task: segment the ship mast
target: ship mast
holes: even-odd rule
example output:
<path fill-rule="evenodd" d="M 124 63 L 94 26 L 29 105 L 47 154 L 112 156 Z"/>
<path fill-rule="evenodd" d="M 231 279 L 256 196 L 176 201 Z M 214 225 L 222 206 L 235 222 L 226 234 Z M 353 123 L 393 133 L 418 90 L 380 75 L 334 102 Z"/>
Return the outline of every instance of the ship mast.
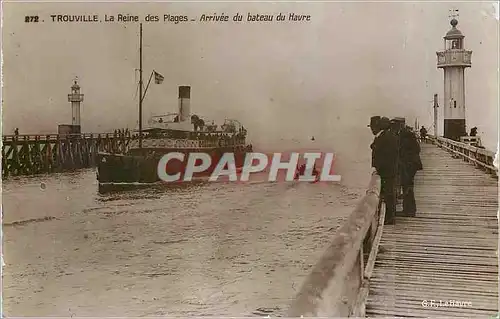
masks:
<path fill-rule="evenodd" d="M 141 150 L 142 146 L 142 104 L 143 96 L 142 98 L 143 81 L 142 76 L 143 72 L 142 67 L 142 23 L 140 23 L 140 40 L 139 57 L 140 61 L 139 70 L 139 118 L 139 147 Z"/>

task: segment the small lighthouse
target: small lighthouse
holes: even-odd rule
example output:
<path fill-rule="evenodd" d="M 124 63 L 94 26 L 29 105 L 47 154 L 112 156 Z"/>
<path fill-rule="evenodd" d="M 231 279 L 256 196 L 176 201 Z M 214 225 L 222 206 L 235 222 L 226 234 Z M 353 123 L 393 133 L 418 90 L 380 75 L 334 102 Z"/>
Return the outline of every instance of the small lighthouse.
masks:
<path fill-rule="evenodd" d="M 72 118 L 71 125 L 64 124 L 58 126 L 58 132 L 60 135 L 73 134 L 81 134 L 81 128 L 80 107 L 83 100 L 84 94 L 80 94 L 80 87 L 76 78 L 74 83 L 71 87 L 71 92 L 68 96 L 68 100 L 71 104 L 72 110 Z"/>
<path fill-rule="evenodd" d="M 75 78 L 74 83 L 71 87 L 71 92 L 68 96 L 68 101 L 71 102 L 72 112 L 72 125 L 75 126 L 79 126 L 81 125 L 80 120 L 80 110 L 81 102 L 83 102 L 83 99 L 84 95 L 80 93 L 80 87 L 76 79 Z"/>
<path fill-rule="evenodd" d="M 464 35 L 457 29 L 458 21 L 454 16 L 450 22 L 452 27 L 444 37 L 444 51 L 437 52 L 437 67 L 443 69 L 444 73 L 444 101 L 443 105 L 444 111 L 444 137 L 455 140 L 459 140 L 461 136 L 466 136 L 465 109 L 465 69 L 471 66 L 471 61 L 472 51 L 464 50 Z"/>

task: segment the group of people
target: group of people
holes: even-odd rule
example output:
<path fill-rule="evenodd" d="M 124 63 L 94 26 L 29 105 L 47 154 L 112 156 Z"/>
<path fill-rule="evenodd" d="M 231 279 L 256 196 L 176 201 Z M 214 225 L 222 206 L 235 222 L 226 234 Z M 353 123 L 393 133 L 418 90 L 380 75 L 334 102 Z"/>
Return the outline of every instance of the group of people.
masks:
<path fill-rule="evenodd" d="M 406 126 L 395 120 L 390 120 L 386 117 L 372 116 L 370 122 L 370 128 L 375 137 L 371 145 L 372 153 L 372 166 L 381 178 L 381 197 L 385 203 L 386 211 L 385 224 L 394 224 L 396 213 L 400 214 L 404 216 L 414 217 L 416 213 L 416 206 L 413 187 L 414 187 L 414 179 L 416 172 L 423 169 L 420 157 L 420 146 L 416 136 L 410 127 Z M 402 193 L 403 201 L 403 212 L 396 212 L 396 203 L 400 193 Z"/>
<path fill-rule="evenodd" d="M 118 136 L 123 136 L 130 137 L 131 133 L 130 135 L 130 132 L 128 128 L 126 129 L 119 129 L 114 131 L 114 135 L 115 137 Z"/>

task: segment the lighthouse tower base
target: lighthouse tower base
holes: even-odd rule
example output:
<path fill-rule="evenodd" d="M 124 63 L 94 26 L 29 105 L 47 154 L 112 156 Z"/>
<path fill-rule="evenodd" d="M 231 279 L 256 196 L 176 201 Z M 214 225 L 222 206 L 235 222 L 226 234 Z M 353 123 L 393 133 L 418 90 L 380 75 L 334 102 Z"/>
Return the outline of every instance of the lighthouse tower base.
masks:
<path fill-rule="evenodd" d="M 81 134 L 81 126 L 79 125 L 70 125 L 62 124 L 58 126 L 58 134 L 61 135 L 77 134 Z"/>
<path fill-rule="evenodd" d="M 467 136 L 466 129 L 465 119 L 445 119 L 444 122 L 444 137 L 450 139 L 459 141 L 461 136 Z"/>

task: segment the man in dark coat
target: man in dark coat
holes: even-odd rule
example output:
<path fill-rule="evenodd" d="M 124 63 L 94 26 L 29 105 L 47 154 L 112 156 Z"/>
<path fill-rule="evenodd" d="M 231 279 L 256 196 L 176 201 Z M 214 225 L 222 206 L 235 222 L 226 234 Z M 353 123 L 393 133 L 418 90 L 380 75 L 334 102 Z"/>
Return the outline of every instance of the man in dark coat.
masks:
<path fill-rule="evenodd" d="M 397 138 L 390 129 L 390 121 L 387 117 L 383 117 L 378 120 L 372 118 L 370 125 L 375 136 L 375 138 L 371 146 L 372 150 L 372 165 L 380 176 L 381 178 L 381 192 L 386 208 L 385 224 L 395 224 L 396 196 L 395 182 L 398 156 L 398 143 Z"/>
<path fill-rule="evenodd" d="M 423 125 L 420 130 L 420 135 L 421 141 L 425 141 L 426 140 L 427 132 L 426 128 Z"/>
<path fill-rule="evenodd" d="M 470 136 L 473 137 L 477 136 L 477 127 L 473 127 L 470 131 Z"/>
<path fill-rule="evenodd" d="M 399 162 L 400 162 L 399 152 L 400 148 L 400 132 L 402 128 L 403 123 L 395 118 L 390 120 L 390 127 L 389 129 L 396 137 L 398 145 L 397 150 L 397 157 L 396 166 L 395 171 L 396 169 L 396 175 L 394 183 L 395 183 L 396 195 L 396 202 L 400 199 L 402 199 L 403 194 L 401 180 L 400 168 L 401 166 Z"/>
<path fill-rule="evenodd" d="M 402 166 L 401 169 L 401 181 L 403 188 L 403 215 L 412 217 L 415 216 L 416 210 L 416 206 L 414 194 L 414 179 L 416 172 L 423 169 L 420 157 L 420 146 L 415 135 L 409 128 L 404 128 L 400 134 L 400 162 Z"/>

